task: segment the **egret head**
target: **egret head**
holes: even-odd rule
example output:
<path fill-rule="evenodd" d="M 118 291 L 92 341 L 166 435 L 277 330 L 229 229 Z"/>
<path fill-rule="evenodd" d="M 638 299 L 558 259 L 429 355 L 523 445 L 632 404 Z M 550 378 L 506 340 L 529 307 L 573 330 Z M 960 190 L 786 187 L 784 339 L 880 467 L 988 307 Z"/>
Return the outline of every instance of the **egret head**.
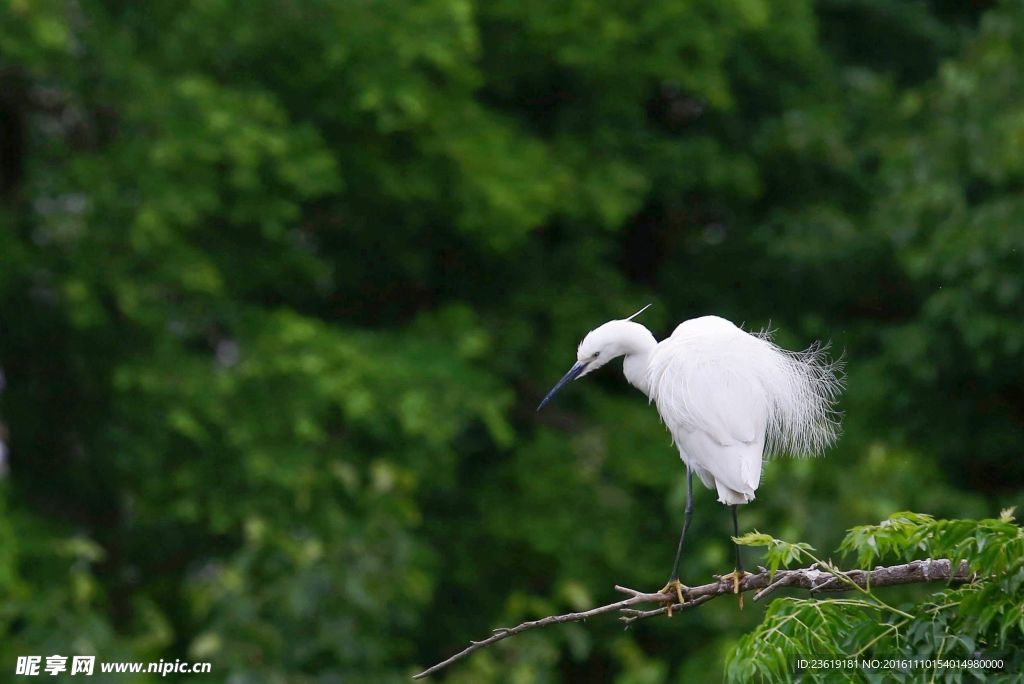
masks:
<path fill-rule="evenodd" d="M 647 339 L 654 340 L 649 331 L 631 320 L 651 306 L 649 304 L 627 319 L 610 321 L 589 332 L 580 343 L 577 352 L 577 361 L 573 366 L 550 391 L 541 402 L 537 410 L 543 408 L 563 386 L 598 369 L 615 358 L 637 352 Z"/>

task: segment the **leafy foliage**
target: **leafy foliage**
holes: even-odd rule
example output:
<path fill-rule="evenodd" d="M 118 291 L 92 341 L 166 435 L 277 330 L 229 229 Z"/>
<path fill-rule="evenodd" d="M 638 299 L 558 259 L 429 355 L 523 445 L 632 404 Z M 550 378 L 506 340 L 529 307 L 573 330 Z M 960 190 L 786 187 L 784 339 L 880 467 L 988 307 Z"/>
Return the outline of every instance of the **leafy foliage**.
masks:
<path fill-rule="evenodd" d="M 773 538 L 769 535 L 755 531 L 734 539 L 735 543 L 743 546 L 766 547 L 764 563 L 773 577 L 779 567 L 788 567 L 795 563 L 799 563 L 804 558 L 812 558 L 813 547 L 806 543 L 791 543 Z"/>
<path fill-rule="evenodd" d="M 792 674 L 798 657 L 819 656 L 890 659 L 895 658 L 947 659 L 995 656 L 1004 660 L 1003 677 L 1013 677 L 1024 664 L 1024 529 L 1013 520 L 1009 509 L 998 519 L 974 520 L 937 520 L 931 516 L 908 512 L 896 513 L 877 525 L 852 527 L 840 546 L 840 551 L 857 554 L 859 566 L 866 568 L 876 560 L 910 560 L 922 557 L 951 559 L 955 567 L 965 560 L 976 577 L 966 584 L 945 587 L 894 608 L 876 595 L 885 589 L 866 589 L 856 598 L 783 598 L 772 601 L 761 624 L 741 640 L 727 663 L 727 676 L 732 682 L 754 679 L 783 680 Z M 768 562 L 784 554 L 798 563 L 801 555 L 792 553 L 796 546 L 762 535 L 747 535 L 742 541 L 752 545 L 768 545 Z M 868 671 L 850 667 L 839 671 L 806 671 L 809 681 L 831 681 L 839 675 L 849 681 L 869 681 Z M 910 667 L 879 673 L 894 681 L 917 681 L 924 671 Z M 938 673 L 961 681 L 967 673 L 986 680 L 993 673 L 955 669 Z M 831 563 L 822 566 L 835 573 Z"/>
<path fill-rule="evenodd" d="M 394 681 L 496 624 L 591 604 L 614 583 L 661 587 L 683 512 L 682 470 L 652 409 L 605 371 L 540 415 L 532 410 L 587 328 L 654 302 L 644 319 L 661 337 L 681 319 L 714 312 L 756 329 L 770 324 L 788 349 L 827 339 L 849 360 L 843 441 L 827 460 L 771 462 L 755 505 L 744 508 L 740 523 L 807 543 L 770 543 L 768 562 L 781 566 L 838 543 L 838 530 L 906 508 L 931 513 L 848 539 L 844 546 L 864 559 L 947 548 L 993 575 L 1018 547 L 1008 522 L 954 523 L 1023 501 L 1020 290 L 1023 11 L 1015 4 L 834 0 L 692 0 L 687 2 L 426 0 L 386 2 L 12 0 L 0 6 L 0 668 L 27 653 L 96 653 L 109 660 L 209 659 L 223 681 Z M 611 626 L 577 626 L 481 655 L 451 676 L 455 681 L 718 681 L 723 658 L 762 616 L 714 609 L 623 633 Z M 729 568 L 728 516 L 701 490 L 682 579 Z M 960 627 L 954 610 L 937 610 L 933 628 L 993 644 L 1018 605 L 978 589 L 993 611 L 985 625 Z M 876 620 L 876 606 L 807 606 L 803 624 L 827 623 L 837 610 Z"/>
<path fill-rule="evenodd" d="M 976 521 L 954 520 L 935 520 L 932 516 L 906 512 L 896 513 L 878 525 L 857 526 L 850 530 L 840 546 L 840 551 L 857 553 L 859 566 L 867 567 L 877 559 L 894 556 L 909 560 L 922 553 L 934 558 L 946 556 L 958 564 L 963 560 L 969 560 L 973 570 L 980 573 L 1003 574 L 1015 571 L 1024 561 L 1024 536 L 1020 527 L 1013 522 L 1013 509 L 1006 509 L 999 518 Z"/>

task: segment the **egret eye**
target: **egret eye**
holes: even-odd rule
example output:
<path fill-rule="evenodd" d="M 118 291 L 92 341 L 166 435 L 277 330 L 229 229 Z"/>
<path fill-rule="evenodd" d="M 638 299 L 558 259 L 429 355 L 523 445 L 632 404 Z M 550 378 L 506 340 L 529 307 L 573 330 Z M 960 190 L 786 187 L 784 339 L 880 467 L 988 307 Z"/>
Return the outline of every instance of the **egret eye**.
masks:
<path fill-rule="evenodd" d="M 595 358 L 596 359 L 600 354 L 600 352 L 598 351 L 593 354 L 591 358 Z"/>

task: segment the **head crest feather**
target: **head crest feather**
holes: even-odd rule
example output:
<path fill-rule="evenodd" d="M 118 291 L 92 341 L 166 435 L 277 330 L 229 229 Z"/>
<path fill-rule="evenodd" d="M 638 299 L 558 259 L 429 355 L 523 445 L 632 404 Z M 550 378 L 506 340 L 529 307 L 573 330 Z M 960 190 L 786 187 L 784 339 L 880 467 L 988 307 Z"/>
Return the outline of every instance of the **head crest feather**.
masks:
<path fill-rule="evenodd" d="M 631 321 L 649 308 L 653 305 L 653 303 L 649 303 L 638 311 L 629 317 L 623 320 Z"/>

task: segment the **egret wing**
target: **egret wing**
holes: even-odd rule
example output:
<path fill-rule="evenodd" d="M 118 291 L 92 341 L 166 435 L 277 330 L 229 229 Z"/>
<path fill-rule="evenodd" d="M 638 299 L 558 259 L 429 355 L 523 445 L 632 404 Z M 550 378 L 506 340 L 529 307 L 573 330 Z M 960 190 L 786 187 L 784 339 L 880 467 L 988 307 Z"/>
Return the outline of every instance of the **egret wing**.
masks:
<path fill-rule="evenodd" d="M 743 497 L 739 503 L 752 498 L 760 479 L 769 406 L 764 389 L 756 375 L 745 372 L 749 350 L 743 332 L 725 320 L 715 319 L 710 326 L 680 326 L 672 337 L 661 343 L 652 355 L 648 371 L 652 399 L 686 462 L 709 473 L 718 484 Z M 720 496 L 730 498 L 719 486 Z"/>

